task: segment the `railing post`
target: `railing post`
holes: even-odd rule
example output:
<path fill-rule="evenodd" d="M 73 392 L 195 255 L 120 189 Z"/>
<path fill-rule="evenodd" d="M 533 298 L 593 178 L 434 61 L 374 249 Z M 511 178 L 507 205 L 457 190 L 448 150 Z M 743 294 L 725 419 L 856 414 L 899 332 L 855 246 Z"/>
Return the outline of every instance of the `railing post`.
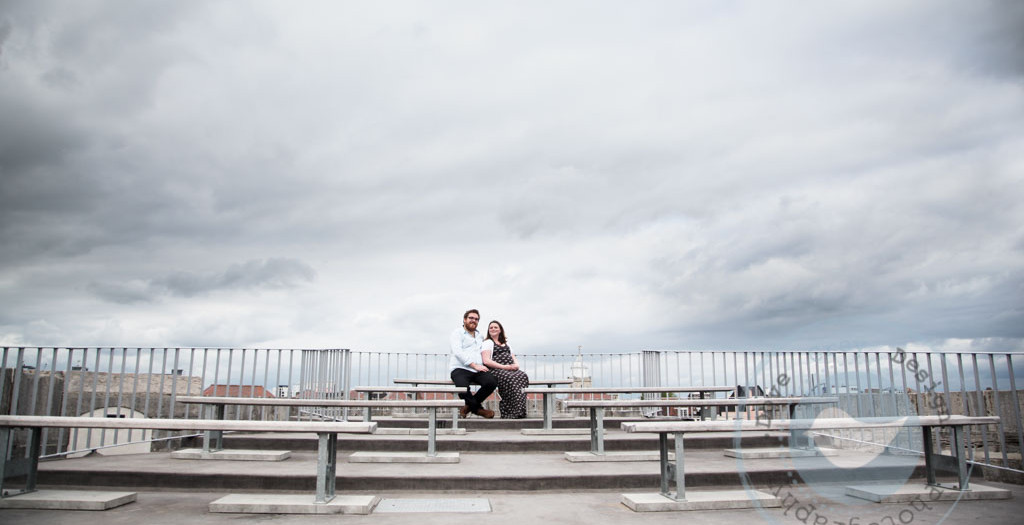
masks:
<path fill-rule="evenodd" d="M 341 379 L 342 381 L 344 395 L 343 399 L 349 400 L 349 393 L 352 387 L 351 381 L 352 365 L 352 355 L 350 349 L 342 349 L 343 363 L 343 367 Z M 342 411 L 343 419 L 344 421 L 348 421 L 349 415 L 349 407 L 344 407 Z"/>
<path fill-rule="evenodd" d="M 655 350 L 642 350 L 642 375 L 644 387 L 657 387 L 661 386 L 661 366 L 662 352 Z M 645 417 L 653 417 L 659 413 L 660 409 L 656 407 L 642 409 L 642 412 Z M 659 394 L 655 393 L 646 393 L 641 396 L 642 399 L 656 399 Z"/>

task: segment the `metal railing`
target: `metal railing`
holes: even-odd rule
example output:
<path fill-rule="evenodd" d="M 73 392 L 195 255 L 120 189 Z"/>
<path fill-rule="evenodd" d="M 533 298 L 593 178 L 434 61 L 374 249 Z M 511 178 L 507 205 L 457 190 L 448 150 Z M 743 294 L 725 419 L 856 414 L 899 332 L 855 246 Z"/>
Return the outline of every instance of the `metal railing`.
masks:
<path fill-rule="evenodd" d="M 972 429 L 967 438 L 975 462 L 1021 471 L 1020 449 L 1024 448 L 1021 393 L 1017 387 L 1017 377 L 1024 376 L 1022 353 L 909 351 L 885 349 L 864 351 L 814 351 L 800 352 L 647 350 L 640 352 L 585 354 L 517 354 L 521 364 L 533 379 L 572 379 L 577 386 L 609 387 L 722 385 L 752 387 L 779 396 L 832 395 L 840 398 L 839 410 L 853 417 L 923 415 L 1000 415 L 1001 424 Z M 391 384 L 394 378 L 447 379 L 448 354 L 354 351 L 342 349 L 122 348 L 68 348 L 4 347 L 0 349 L 0 413 L 108 417 L 200 418 L 199 408 L 176 402 L 181 395 L 276 396 L 318 398 L 348 398 L 353 387 Z M 126 436 L 115 431 L 62 430 L 44 435 L 44 456 L 58 456 L 128 443 L 153 443 L 184 436 L 166 432 Z M 852 443 L 871 442 L 897 449 L 920 451 L 921 439 L 908 433 L 878 436 L 866 431 L 845 431 L 832 436 Z M 240 408 L 228 412 L 231 418 L 287 418 L 273 409 Z M 933 441 L 937 447 L 948 446 L 948 436 L 938 435 Z M 820 409 L 805 408 L 804 416 L 813 417 Z"/>

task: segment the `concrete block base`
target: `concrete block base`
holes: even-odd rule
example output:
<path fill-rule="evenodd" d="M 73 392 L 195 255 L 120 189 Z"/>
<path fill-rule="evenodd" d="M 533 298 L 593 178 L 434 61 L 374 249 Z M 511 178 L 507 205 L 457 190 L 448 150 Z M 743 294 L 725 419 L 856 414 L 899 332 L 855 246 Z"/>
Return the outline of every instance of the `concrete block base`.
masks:
<path fill-rule="evenodd" d="M 376 496 L 350 496 L 338 495 L 328 503 L 320 504 L 314 503 L 314 496 L 307 494 L 300 495 L 286 494 L 232 494 L 221 498 L 209 504 L 209 511 L 216 513 L 294 514 L 369 514 L 381 499 Z"/>
<path fill-rule="evenodd" d="M 571 462 L 616 462 L 639 461 L 659 461 L 661 455 L 656 451 L 622 451 L 606 452 L 602 455 L 595 454 L 588 451 L 582 452 L 570 451 L 572 452 L 565 452 L 565 459 Z M 669 460 L 674 461 L 675 453 L 669 453 Z"/>
<path fill-rule="evenodd" d="M 801 449 L 796 449 L 785 447 L 776 447 L 772 448 L 759 448 L 725 449 L 723 454 L 727 457 L 746 459 L 772 459 L 783 458 L 806 457 L 835 456 L 839 453 L 837 450 L 829 448 Z"/>
<path fill-rule="evenodd" d="M 243 449 L 223 450 L 212 452 L 205 452 L 201 449 L 195 448 L 190 449 L 184 449 L 172 452 L 170 456 L 173 459 L 206 460 L 260 461 L 282 461 L 288 459 L 291 455 L 291 451 L 263 450 L 249 450 Z"/>
<path fill-rule="evenodd" d="M 467 431 L 465 428 L 459 428 L 457 429 L 436 429 L 436 435 L 465 435 Z M 411 435 L 424 435 L 424 436 L 429 434 L 428 429 L 424 428 L 412 428 L 409 433 Z"/>
<path fill-rule="evenodd" d="M 60 510 L 105 510 L 136 501 L 138 493 L 132 492 L 91 491 L 66 490 L 40 490 L 0 499 L 0 508 Z"/>
<path fill-rule="evenodd" d="M 1011 491 L 972 483 L 967 491 L 960 491 L 953 487 L 936 487 L 924 485 L 872 485 L 846 486 L 846 495 L 880 503 L 908 503 L 916 501 L 928 502 L 933 501 L 982 500 L 1011 499 Z"/>
<path fill-rule="evenodd" d="M 355 452 L 348 457 L 349 463 L 460 463 L 460 457 L 459 452 L 439 452 L 434 456 L 427 456 L 425 452 Z"/>
<path fill-rule="evenodd" d="M 521 429 L 521 435 L 589 435 L 591 431 L 587 428 L 554 428 L 552 429 Z"/>
<path fill-rule="evenodd" d="M 687 491 L 685 501 L 676 501 L 657 493 L 627 494 L 622 494 L 622 503 L 635 512 L 652 512 L 675 511 L 740 509 L 761 507 L 766 508 L 782 507 L 779 499 L 769 493 L 760 491 L 732 490 L 722 491 Z"/>

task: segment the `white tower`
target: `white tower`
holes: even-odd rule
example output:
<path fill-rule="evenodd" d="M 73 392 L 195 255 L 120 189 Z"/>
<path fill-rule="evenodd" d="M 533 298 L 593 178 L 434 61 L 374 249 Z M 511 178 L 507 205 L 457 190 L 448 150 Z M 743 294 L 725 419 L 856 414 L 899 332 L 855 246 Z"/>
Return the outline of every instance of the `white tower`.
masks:
<path fill-rule="evenodd" d="M 582 352 L 582 346 L 578 345 L 578 354 L 576 359 L 571 366 L 571 370 L 572 388 L 584 388 L 592 386 L 592 382 L 588 367 L 583 363 Z"/>

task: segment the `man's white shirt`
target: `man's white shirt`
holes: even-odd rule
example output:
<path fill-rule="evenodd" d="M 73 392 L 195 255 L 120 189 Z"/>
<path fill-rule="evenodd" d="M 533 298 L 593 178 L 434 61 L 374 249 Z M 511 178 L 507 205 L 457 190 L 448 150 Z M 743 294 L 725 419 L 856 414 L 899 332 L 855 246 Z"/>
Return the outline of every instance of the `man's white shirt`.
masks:
<path fill-rule="evenodd" d="M 472 363 L 482 364 L 481 349 L 483 341 L 483 333 L 478 329 L 475 334 L 471 334 L 463 326 L 451 333 L 450 342 L 450 350 L 451 354 L 449 365 L 451 370 L 459 368 L 475 372 L 477 372 L 468 365 Z"/>

